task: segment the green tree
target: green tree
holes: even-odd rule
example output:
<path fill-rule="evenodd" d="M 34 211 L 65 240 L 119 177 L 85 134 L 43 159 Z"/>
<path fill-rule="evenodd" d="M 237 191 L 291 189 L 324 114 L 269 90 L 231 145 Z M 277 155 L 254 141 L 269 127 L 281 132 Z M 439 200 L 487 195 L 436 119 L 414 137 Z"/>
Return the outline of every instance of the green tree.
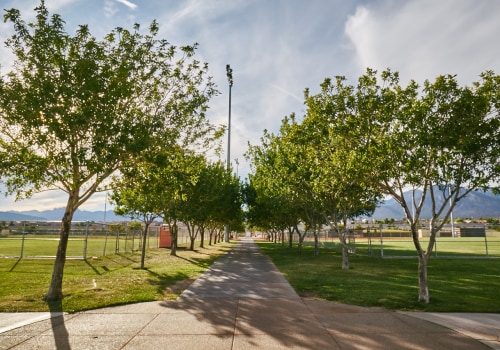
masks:
<path fill-rule="evenodd" d="M 206 158 L 201 155 L 192 155 L 189 160 L 189 165 L 186 171 L 189 180 L 181 184 L 182 188 L 182 199 L 179 204 L 179 218 L 187 227 L 190 241 L 189 250 L 194 250 L 194 244 L 200 233 L 200 227 L 198 224 L 201 209 L 199 205 L 200 188 L 199 184 L 201 175 L 203 170 L 206 165 Z"/>
<path fill-rule="evenodd" d="M 250 184 L 256 192 L 255 201 L 250 208 L 251 217 L 255 225 L 265 227 L 272 232 L 281 233 L 283 239 L 285 230 L 289 231 L 290 241 L 295 231 L 299 236 L 298 249 L 301 251 L 303 241 L 307 232 L 312 232 L 315 238 L 316 245 L 315 254 L 318 253 L 317 237 L 323 218 L 318 210 L 318 202 L 312 186 L 313 165 L 310 161 L 310 154 L 312 146 L 303 141 L 302 131 L 293 114 L 282 120 L 279 134 L 275 135 L 265 132 L 260 145 L 256 146 L 250 146 L 246 156 L 251 160 L 254 171 L 250 176 Z M 298 227 L 300 222 L 305 223 L 305 229 L 301 232 Z"/>
<path fill-rule="evenodd" d="M 239 184 L 238 180 L 232 173 L 230 169 L 226 169 L 221 162 L 211 163 L 202 157 L 198 157 L 196 164 L 193 168 L 194 173 L 193 181 L 185 188 L 185 200 L 183 201 L 182 220 L 188 227 L 190 238 L 190 250 L 194 250 L 194 243 L 199 234 L 200 238 L 200 246 L 204 247 L 205 232 L 209 227 L 222 226 L 226 223 L 231 223 L 231 226 L 240 227 L 242 218 L 241 199 Z"/>
<path fill-rule="evenodd" d="M 192 170 L 193 157 L 191 153 L 180 149 L 165 163 L 161 163 L 159 167 L 155 168 L 157 175 L 155 183 L 157 187 L 156 191 L 161 197 L 159 207 L 159 214 L 168 226 L 172 236 L 171 255 L 176 256 L 178 241 L 178 222 L 182 219 L 183 213 L 184 203 L 186 199 L 186 190 L 192 182 L 196 180 Z"/>
<path fill-rule="evenodd" d="M 224 228 L 224 224 L 228 223 L 234 233 L 244 231 L 244 221 L 242 205 L 242 188 L 238 177 L 232 173 L 232 169 L 228 169 L 225 165 L 220 162 L 215 163 L 208 163 L 202 175 L 201 184 L 206 188 L 205 193 L 205 208 L 206 212 L 205 216 L 206 220 L 204 226 L 210 231 L 210 243 L 217 238 Z"/>
<path fill-rule="evenodd" d="M 141 175 L 145 174 L 148 171 L 146 163 L 141 163 L 144 168 L 139 167 L 128 173 L 115 182 L 116 188 L 109 199 L 116 205 L 114 211 L 118 215 L 129 217 L 130 219 L 142 222 L 142 243 L 140 268 L 145 269 L 145 259 L 148 233 L 150 225 L 158 218 L 159 204 L 158 192 L 156 192 L 154 186 L 149 186 L 153 182 Z"/>
<path fill-rule="evenodd" d="M 176 255 L 177 243 L 177 221 L 184 211 L 193 215 L 201 216 L 205 207 L 202 198 L 191 202 L 188 201 L 188 189 L 194 186 L 199 186 L 200 181 L 203 177 L 203 169 L 200 174 L 199 166 L 206 160 L 202 155 L 195 155 L 193 151 L 173 147 L 166 153 L 157 152 L 152 156 L 147 156 L 144 160 L 122 170 L 121 176 L 115 182 L 115 189 L 111 198 L 116 205 L 115 212 L 121 215 L 142 221 L 144 225 L 143 239 L 145 243 L 149 226 L 159 217 L 163 217 L 172 235 L 171 255 Z M 141 268 L 144 268 L 145 246 L 143 245 Z M 182 212 L 180 208 L 186 208 Z"/>
<path fill-rule="evenodd" d="M 365 81 L 360 80 L 357 88 L 346 84 L 344 77 L 337 77 L 333 81 L 327 77 L 321 85 L 321 92 L 315 95 L 310 95 L 306 89 L 306 97 L 307 113 L 302 123 L 303 127 L 302 135 L 307 135 L 306 142 L 310 145 L 309 162 L 312 166 L 313 175 L 312 180 L 317 199 L 320 203 L 321 211 L 327 222 L 337 231 L 342 248 L 342 269 L 349 269 L 348 229 L 347 224 L 348 220 L 361 215 L 370 215 L 375 208 L 380 194 L 376 184 L 376 179 L 371 174 L 369 153 L 373 145 L 373 118 L 369 113 L 365 113 L 364 107 L 367 102 L 362 92 L 367 88 Z M 370 105 L 375 102 L 369 101 Z"/>
<path fill-rule="evenodd" d="M 310 95 L 306 89 L 307 112 L 301 124 L 292 116 L 283 120 L 279 135 L 275 136 L 265 133 L 261 146 L 250 148 L 249 154 L 252 156 L 256 171 L 251 178 L 262 204 L 270 203 L 269 207 L 282 208 L 277 217 L 280 224 L 287 225 L 279 219 L 288 218 L 283 212 L 290 213 L 290 208 L 294 208 L 293 215 L 289 223 L 300 221 L 305 224 L 305 232 L 301 234 L 296 224 L 289 232 L 299 232 L 299 250 L 306 232 L 312 232 L 315 240 L 315 255 L 319 253 L 319 233 L 324 224 L 330 223 L 337 231 L 342 245 L 343 260 L 342 267 L 349 269 L 346 220 L 362 214 L 368 214 L 374 210 L 379 194 L 373 178 L 370 173 L 366 154 L 372 145 L 371 134 L 366 132 L 372 122 L 368 116 L 363 115 L 364 109 L 359 107 L 365 102 L 361 95 L 355 93 L 354 88 L 344 84 L 344 78 L 338 77 L 333 83 L 329 78 L 321 85 L 322 91 L 316 95 Z"/>
<path fill-rule="evenodd" d="M 377 84 L 376 72 L 368 71 L 365 77 L 372 82 L 373 92 L 369 96 L 384 102 L 376 109 L 366 108 L 379 118 L 380 136 L 377 147 L 380 152 L 371 155 L 375 161 L 374 168 L 381 180 L 381 190 L 390 195 L 402 206 L 411 229 L 413 241 L 419 257 L 418 277 L 419 283 L 418 300 L 424 303 L 430 303 L 428 283 L 428 263 L 435 243 L 436 235 L 448 219 L 456 203 L 473 190 L 487 189 L 490 184 L 497 183 L 500 177 L 500 120 L 498 116 L 499 98 L 499 77 L 490 72 L 483 73 L 480 81 L 464 87 L 459 86 L 455 76 L 447 75 L 438 77 L 434 82 L 426 81 L 421 89 L 413 80 L 405 87 L 400 87 L 397 73 L 386 71 L 381 74 L 382 82 Z M 418 234 L 418 222 L 425 202 L 429 196 L 431 201 L 430 237 L 426 247 L 420 240 Z M 443 201 L 437 201 L 437 192 L 442 192 Z M 404 195 L 409 190 L 411 196 Z"/>
<path fill-rule="evenodd" d="M 196 45 L 176 48 L 166 41 L 157 38 L 158 24 L 153 21 L 147 34 L 141 34 L 137 23 L 132 31 L 117 27 L 100 42 L 92 36 L 87 26 L 81 25 L 73 37 L 65 32 L 63 19 L 57 14 L 50 16 L 43 1 L 36 9 L 37 16 L 35 22 L 26 25 L 17 9 L 6 10 L 5 20 L 13 23 L 15 34 L 5 42 L 17 57 L 12 70 L 0 78 L 0 159 L 1 179 L 5 182 L 8 193 L 15 194 L 18 199 L 27 198 L 39 191 L 58 189 L 66 192 L 68 196 L 52 278 L 45 300 L 57 300 L 62 298 L 62 284 L 67 242 L 73 215 L 78 207 L 105 186 L 110 176 L 146 153 L 156 151 L 157 147 L 167 148 L 174 143 L 189 145 L 203 140 L 203 136 L 214 131 L 207 121 L 204 114 L 210 97 L 216 93 L 207 72 L 208 67 L 194 59 Z"/>

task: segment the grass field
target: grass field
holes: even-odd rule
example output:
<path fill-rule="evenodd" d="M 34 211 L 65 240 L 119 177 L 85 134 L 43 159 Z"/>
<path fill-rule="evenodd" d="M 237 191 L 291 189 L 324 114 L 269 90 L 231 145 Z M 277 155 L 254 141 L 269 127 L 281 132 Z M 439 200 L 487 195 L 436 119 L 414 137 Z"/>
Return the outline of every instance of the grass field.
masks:
<path fill-rule="evenodd" d="M 87 242 L 84 235 L 72 235 L 69 240 L 67 254 L 68 258 L 79 258 L 101 256 L 109 254 L 122 253 L 140 250 L 142 242 L 138 234 L 134 235 L 121 235 L 111 234 L 107 236 L 89 236 Z M 483 257 L 487 256 L 500 257 L 500 233 L 489 234 L 487 238 L 465 238 L 442 237 L 438 238 L 434 250 L 434 255 L 438 257 L 461 257 L 470 256 Z M 31 235 L 27 234 L 23 242 L 21 235 L 12 235 L 0 238 L 0 257 L 20 257 L 22 252 L 22 257 L 47 257 L 54 256 L 57 250 L 58 235 Z M 356 254 L 361 255 L 392 257 L 402 257 L 417 256 L 411 238 L 398 237 L 390 238 L 373 236 L 370 241 L 366 238 L 356 238 L 351 245 Z M 338 249 L 339 245 L 338 238 L 323 238 L 319 241 L 322 247 L 327 248 Z M 147 249 L 158 247 L 158 236 L 148 236 Z M 426 247 L 428 240 L 424 238 L 420 241 Z M 309 245 L 313 245 L 312 238 L 304 242 Z M 179 242 L 188 242 L 187 238 L 183 236 L 184 240 Z"/>
<path fill-rule="evenodd" d="M 149 249 L 146 255 L 145 270 L 140 270 L 140 252 L 110 255 L 105 257 L 96 257 L 86 260 L 70 260 L 66 262 L 63 284 L 64 299 L 61 304 L 49 305 L 41 299 L 48 289 L 54 261 L 50 259 L 0 259 L 0 312 L 47 311 L 61 310 L 71 312 L 130 303 L 175 298 L 187 286 L 186 281 L 191 281 L 205 271 L 219 255 L 230 249 L 231 243 L 223 243 L 198 249 L 192 252 L 180 247 L 177 257 L 171 257 L 169 249 Z"/>
<path fill-rule="evenodd" d="M 321 248 L 319 257 L 313 256 L 313 247 L 307 245 L 299 256 L 295 247 L 291 249 L 274 243 L 259 242 L 260 247 L 273 261 L 297 292 L 302 296 L 317 297 L 332 301 L 365 306 L 377 306 L 389 309 L 446 312 L 500 312 L 500 299 L 497 294 L 500 289 L 500 259 L 492 258 L 472 258 L 462 259 L 450 258 L 431 259 L 429 263 L 429 283 L 431 302 L 428 306 L 418 302 L 418 283 L 417 274 L 418 260 L 405 258 L 382 259 L 377 256 L 354 255 L 350 257 L 350 270 L 341 270 L 341 254 L 339 248 Z"/>
<path fill-rule="evenodd" d="M 417 258 L 399 258 L 381 259 L 372 246 L 373 255 L 357 254 L 350 257 L 351 270 L 341 270 L 341 257 L 338 244 L 334 242 L 323 242 L 319 257 L 313 257 L 313 246 L 305 246 L 302 255 L 298 255 L 296 248 L 289 249 L 278 244 L 258 242 L 262 249 L 275 263 L 299 294 L 310 297 L 318 297 L 328 300 L 364 306 L 378 306 L 390 309 L 450 312 L 500 312 L 500 299 L 497 294 L 500 289 L 500 258 L 475 258 L 466 252 L 459 253 L 452 249 L 462 249 L 449 245 L 450 254 L 456 254 L 452 259 L 438 253 L 439 259 L 432 258 L 429 264 L 429 282 L 431 302 L 428 306 L 417 302 Z M 140 252 L 135 252 L 109 255 L 104 257 L 90 256 L 88 260 L 67 260 L 63 287 L 64 299 L 60 305 L 49 305 L 41 300 L 48 288 L 53 266 L 53 259 L 6 258 L 0 259 L 0 312 L 45 311 L 56 309 L 71 312 L 129 303 L 175 298 L 190 282 L 208 268 L 217 256 L 230 249 L 231 245 L 224 243 L 191 252 L 181 248 L 177 257 L 171 257 L 168 249 L 148 249 L 145 270 L 139 270 Z M 401 256 L 414 254 L 412 242 L 393 239 L 385 242 L 394 246 L 394 252 Z M 40 253 L 54 248 L 47 241 L 38 247 Z M 463 239 L 461 246 L 472 245 Z M 7 241 L 0 239 L 0 248 Z M 358 252 L 363 250 L 359 241 Z"/>
<path fill-rule="evenodd" d="M 460 238 L 454 237 L 444 237 L 438 238 L 433 250 L 434 257 L 455 257 L 459 258 L 470 257 L 500 257 L 500 237 L 493 236 L 486 239 L 483 237 L 464 237 Z M 373 237 L 370 242 L 367 238 L 357 238 L 351 241 L 350 246 L 355 253 L 359 255 L 363 255 L 383 257 L 416 257 L 417 255 L 413 242 L 411 238 L 390 238 L 384 237 L 381 241 L 380 237 Z M 338 238 L 320 239 L 320 245 L 325 248 L 339 249 L 340 245 Z M 425 238 L 420 240 L 423 247 L 427 249 L 428 239 Z M 310 245 L 314 244 L 313 240 L 308 240 L 305 244 Z"/>
<path fill-rule="evenodd" d="M 67 254 L 68 258 L 74 257 L 76 258 L 100 256 L 110 254 L 130 252 L 140 249 L 142 242 L 138 235 L 134 236 L 130 235 L 126 236 L 121 236 L 111 235 L 108 237 L 101 236 L 93 237 L 89 237 L 86 241 L 84 236 L 71 236 L 68 243 Z M 0 238 L 0 257 L 17 257 L 21 256 L 21 251 L 23 257 L 46 257 L 55 256 L 59 239 L 56 235 L 51 236 L 47 235 L 27 235 L 24 241 L 20 235 Z M 147 248 L 158 248 L 158 237 L 148 237 Z"/>

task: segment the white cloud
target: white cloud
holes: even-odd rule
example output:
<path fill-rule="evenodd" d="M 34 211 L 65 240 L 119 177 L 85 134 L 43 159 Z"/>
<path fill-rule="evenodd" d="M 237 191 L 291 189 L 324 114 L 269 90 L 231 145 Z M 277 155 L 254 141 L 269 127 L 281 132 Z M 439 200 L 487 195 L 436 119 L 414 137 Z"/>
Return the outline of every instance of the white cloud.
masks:
<path fill-rule="evenodd" d="M 127 0 L 116 0 L 117 2 L 122 4 L 133 10 L 137 9 L 138 7 L 137 5 Z"/>
<path fill-rule="evenodd" d="M 474 80 L 480 72 L 490 68 L 500 73 L 500 46 L 496 45 L 500 32 L 500 0 L 406 0 L 402 1 L 386 0 L 325 0 L 296 1 L 284 0 L 262 1 L 234 0 L 230 1 L 182 0 L 175 1 L 155 0 L 142 1 L 124 0 L 87 1 L 83 0 L 45 0 L 49 9 L 59 11 L 70 27 L 87 23 L 93 35 L 100 39 L 114 27 L 131 28 L 134 22 L 142 23 L 144 29 L 155 18 L 160 26 L 159 37 L 177 45 L 200 44 L 196 58 L 209 63 L 210 73 L 222 94 L 211 100 L 208 115 L 215 124 L 226 124 L 228 113 L 228 90 L 225 66 L 229 63 L 233 69 L 234 83 L 232 91 L 232 126 L 231 159 L 239 158 L 239 174 L 244 177 L 249 170 L 243 156 L 247 148 L 247 143 L 258 144 L 264 128 L 277 133 L 283 117 L 295 113 L 300 119 L 306 110 L 301 98 L 304 90 L 308 86 L 314 94 L 324 78 L 342 74 L 353 81 L 369 66 L 380 70 L 388 67 L 401 73 L 402 80 L 416 79 L 419 83 L 445 73 L 457 73 L 462 82 Z M 24 6 L 23 13 L 31 15 L 40 0 L 7 0 L 6 8 Z M 4 67 L 12 62 L 0 47 L 0 62 Z M 6 38 L 8 25 L 0 23 L 0 39 Z M 58 202 L 54 207 L 60 207 L 66 201 L 54 195 Z M 98 206 L 103 201 L 96 199 L 94 205 Z M 222 142 L 225 150 L 226 144 L 225 138 Z M 50 204 L 43 201 L 44 207 Z"/>
<path fill-rule="evenodd" d="M 132 10 L 137 10 L 138 6 L 131 2 L 127 0 L 105 0 L 104 5 L 104 13 L 107 18 L 113 18 L 120 10 L 117 5 L 117 4 L 121 4 Z M 130 16 L 126 17 L 130 19 L 131 19 L 133 24 L 133 22 L 134 18 Z M 127 25 L 131 25 L 128 22 Z"/>
<path fill-rule="evenodd" d="M 500 22 L 497 17 L 500 12 L 500 2 L 488 0 L 479 2 L 466 0 L 454 1 L 413 0 L 400 3 L 386 1 L 376 5 L 363 5 L 358 7 L 355 14 L 348 19 L 344 30 L 355 48 L 357 61 L 360 70 L 370 67 L 381 69 L 390 68 L 401 72 L 406 78 L 421 81 L 428 79 L 433 80 L 436 76 L 444 74 L 457 74 L 461 81 L 469 82 L 476 79 L 480 72 L 490 69 L 499 70 L 500 64 L 497 58 L 500 54 L 500 47 L 494 44 L 500 35 Z"/>
<path fill-rule="evenodd" d="M 107 18 L 109 18 L 114 17 L 114 16 L 118 11 L 118 9 L 115 2 L 112 0 L 105 0 L 104 7 L 104 13 Z"/>
<path fill-rule="evenodd" d="M 68 199 L 68 194 L 60 190 L 53 190 L 41 192 L 36 194 L 32 198 L 15 201 L 13 196 L 4 197 L 4 193 L 5 189 L 3 185 L 0 185 L 0 211 L 18 211 L 41 210 L 52 210 L 50 209 L 65 207 Z M 113 206 L 108 203 L 105 205 L 106 199 L 106 194 L 103 192 L 98 192 L 83 204 L 80 209 L 92 211 L 99 211 L 104 210 L 105 206 L 107 207 L 107 210 L 112 210 Z"/>

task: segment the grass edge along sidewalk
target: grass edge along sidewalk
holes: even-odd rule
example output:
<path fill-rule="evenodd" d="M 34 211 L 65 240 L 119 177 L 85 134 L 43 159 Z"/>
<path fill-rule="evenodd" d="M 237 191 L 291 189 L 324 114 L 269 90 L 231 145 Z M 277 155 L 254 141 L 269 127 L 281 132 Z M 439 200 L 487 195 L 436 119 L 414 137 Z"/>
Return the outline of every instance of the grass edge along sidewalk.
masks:
<path fill-rule="evenodd" d="M 428 271 L 431 302 L 427 305 L 418 302 L 418 278 L 417 274 L 418 260 L 405 258 L 383 259 L 379 257 L 360 256 L 354 255 L 350 256 L 350 270 L 341 270 L 341 252 L 333 249 L 321 249 L 318 257 L 314 257 L 313 247 L 304 247 L 300 256 L 296 247 L 291 248 L 268 242 L 256 241 L 264 253 L 268 255 L 299 295 L 354 305 L 382 307 L 391 310 L 440 312 L 477 312 L 500 313 L 500 300 L 497 295 L 500 288 L 500 259 L 491 258 L 449 259 L 430 259 Z"/>
<path fill-rule="evenodd" d="M 378 257 L 350 256 L 351 270 L 340 269 L 340 252 L 329 249 L 322 249 L 319 257 L 315 258 L 310 247 L 305 247 L 302 255 L 298 256 L 296 248 L 289 249 L 278 244 L 257 242 L 264 253 L 269 256 L 299 294 L 306 297 L 317 297 L 327 300 L 362 306 L 378 306 L 393 310 L 411 310 L 441 312 L 490 312 L 500 313 L 500 301 L 496 295 L 500 287 L 500 259 L 431 259 L 429 269 L 431 302 L 428 306 L 417 303 L 417 259 L 382 259 Z M 232 244 L 222 244 L 198 248 L 193 252 L 180 248 L 177 257 L 171 257 L 167 249 L 153 249 L 147 253 L 146 270 L 138 270 L 140 253 L 129 253 L 91 259 L 87 261 L 67 261 L 63 286 L 65 297 L 58 307 L 64 312 L 73 312 L 109 306 L 154 300 L 175 299 L 191 282 L 208 268 L 218 256 L 231 249 Z M 49 305 L 41 300 L 50 280 L 54 260 L 0 259 L 0 312 L 49 311 Z"/>
<path fill-rule="evenodd" d="M 75 312 L 117 305 L 157 300 L 174 299 L 196 278 L 212 265 L 216 258 L 231 249 L 234 243 L 221 243 L 214 245 L 205 244 L 204 248 L 197 247 L 192 252 L 182 246 L 178 248 L 177 257 L 170 255 L 170 250 L 158 248 L 148 250 L 146 254 L 145 270 L 140 269 L 140 252 L 111 255 L 104 257 L 95 257 L 86 261 L 78 260 L 67 260 L 63 282 L 64 299 L 56 305 L 46 303 L 42 299 L 48 288 L 54 263 L 53 259 L 0 259 L 0 312 L 14 312 L 53 311 Z"/>

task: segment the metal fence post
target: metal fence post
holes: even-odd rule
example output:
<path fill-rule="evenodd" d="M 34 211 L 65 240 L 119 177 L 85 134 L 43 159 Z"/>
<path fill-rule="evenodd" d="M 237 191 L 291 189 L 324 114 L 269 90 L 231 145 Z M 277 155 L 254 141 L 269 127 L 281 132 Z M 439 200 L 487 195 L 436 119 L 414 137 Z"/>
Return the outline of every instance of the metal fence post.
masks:
<path fill-rule="evenodd" d="M 124 247 L 125 252 L 129 251 L 127 250 L 129 237 L 129 231 L 131 230 L 128 230 L 128 226 L 125 226 L 125 242 L 124 246 L 125 248 Z M 133 241 L 134 243 L 133 239 L 133 235 L 132 238 L 132 251 L 133 249 Z"/>
<path fill-rule="evenodd" d="M 371 236 L 372 234 L 368 227 L 367 237 L 368 235 L 368 242 L 369 252 L 369 256 L 372 256 L 373 252 L 372 251 L 372 243 Z"/>
<path fill-rule="evenodd" d="M 20 258 L 23 258 L 24 251 L 25 235 L 25 227 L 26 223 L 27 222 L 23 221 L 22 239 L 22 241 L 20 254 Z"/>
<path fill-rule="evenodd" d="M 115 254 L 118 254 L 119 252 L 119 234 L 120 229 L 118 228 L 117 230 L 115 244 Z"/>
<path fill-rule="evenodd" d="M 106 251 L 108 236 L 108 225 L 105 224 L 104 223 L 102 228 L 105 232 L 105 239 L 103 251 L 103 256 L 106 256 Z"/>
<path fill-rule="evenodd" d="M 488 244 L 487 239 L 487 235 L 485 230 L 485 234 L 484 236 L 485 242 L 486 256 L 489 257 Z"/>
<path fill-rule="evenodd" d="M 83 257 L 83 258 L 86 262 L 87 258 L 87 253 L 88 237 L 88 233 L 89 221 L 86 221 L 85 237 L 84 240 Z"/>
<path fill-rule="evenodd" d="M 383 245 L 383 240 L 382 225 L 379 226 L 380 234 L 380 240 L 381 250 L 380 248 L 381 258 L 385 257 L 384 256 Z"/>

